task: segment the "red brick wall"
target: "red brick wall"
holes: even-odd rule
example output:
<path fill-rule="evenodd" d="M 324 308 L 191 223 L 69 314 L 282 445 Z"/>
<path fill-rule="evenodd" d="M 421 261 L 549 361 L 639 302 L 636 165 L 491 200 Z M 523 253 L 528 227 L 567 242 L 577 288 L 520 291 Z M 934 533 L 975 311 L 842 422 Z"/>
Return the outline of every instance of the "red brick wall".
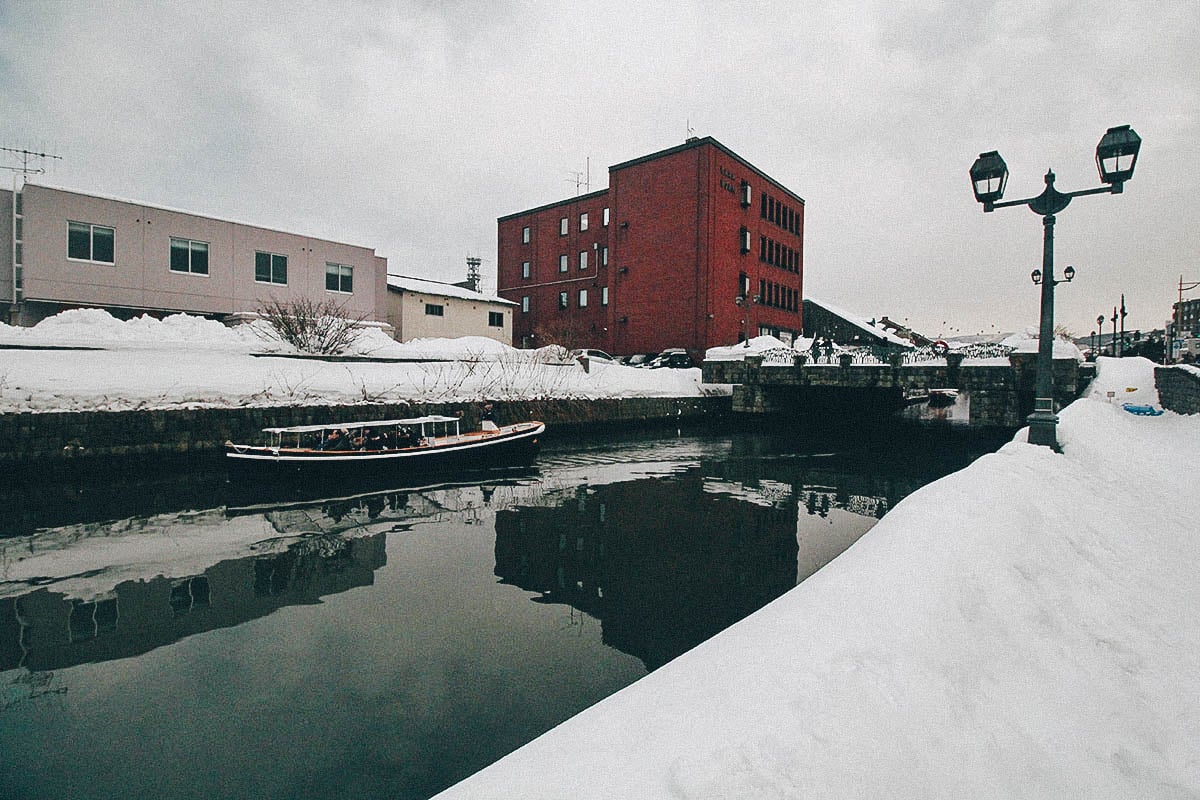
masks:
<path fill-rule="evenodd" d="M 539 326 L 566 325 L 580 335 L 579 346 L 597 347 L 619 355 L 683 346 L 699 358 L 708 347 L 735 343 L 744 332 L 756 336 L 760 325 L 800 332 L 804 204 L 784 188 L 708 139 L 611 168 L 609 190 L 500 219 L 498 252 L 499 294 L 520 304 L 522 296 L 530 296 L 530 313 L 515 315 L 514 343 L 520 345 Z M 749 278 L 751 298 L 759 293 L 762 279 L 776 286 L 779 301 L 788 298 L 783 288 L 792 291 L 793 310 L 757 303 L 736 304 L 741 272 Z M 763 235 L 793 252 L 793 271 L 759 260 Z M 763 192 L 792 211 L 793 219 L 763 219 L 761 201 Z M 578 271 L 579 250 L 591 249 L 588 271 Z M 578 289 L 589 289 L 589 307 L 577 308 Z M 589 231 L 579 233 L 579 213 L 589 213 Z M 750 252 L 741 253 L 741 230 L 749 231 Z M 558 292 L 568 291 L 568 310 L 558 310 Z M 599 266 L 599 248 L 609 247 L 608 267 Z M 610 305 L 600 306 L 600 289 L 609 286 Z M 610 226 L 604 228 L 600 214 L 605 206 L 611 209 Z M 568 254 L 568 273 L 559 273 L 559 255 Z M 531 226 L 531 243 L 521 244 L 522 227 Z M 521 263 L 531 261 L 531 278 L 521 278 Z M 559 235 L 560 218 L 568 217 L 568 236 Z M 743 182 L 750 184 L 750 203 L 745 206 Z"/>

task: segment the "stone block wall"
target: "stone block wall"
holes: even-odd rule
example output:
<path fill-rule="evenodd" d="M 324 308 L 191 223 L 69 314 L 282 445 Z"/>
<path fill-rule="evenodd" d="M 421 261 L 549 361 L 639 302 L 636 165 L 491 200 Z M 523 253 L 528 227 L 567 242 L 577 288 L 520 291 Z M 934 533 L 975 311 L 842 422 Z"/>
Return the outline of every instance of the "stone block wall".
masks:
<path fill-rule="evenodd" d="M 1200 370 L 1181 366 L 1163 366 L 1155 368 L 1155 381 L 1162 407 L 1183 414 L 1200 414 Z"/>
<path fill-rule="evenodd" d="M 414 417 L 431 414 L 453 415 L 462 411 L 464 431 L 477 427 L 479 406 L 476 402 L 451 404 L 370 404 L 339 406 L 288 406 L 278 407 L 0 414 L 0 469 L 34 463 L 64 463 L 141 456 L 219 455 L 226 440 L 260 442 L 263 428 Z M 561 430 L 601 423 L 635 424 L 674 421 L 680 422 L 718 419 L 729 410 L 729 397 L 696 397 L 688 398 L 616 398 L 597 400 L 546 400 L 494 403 L 499 423 L 538 419 L 547 423 L 549 436 Z"/>

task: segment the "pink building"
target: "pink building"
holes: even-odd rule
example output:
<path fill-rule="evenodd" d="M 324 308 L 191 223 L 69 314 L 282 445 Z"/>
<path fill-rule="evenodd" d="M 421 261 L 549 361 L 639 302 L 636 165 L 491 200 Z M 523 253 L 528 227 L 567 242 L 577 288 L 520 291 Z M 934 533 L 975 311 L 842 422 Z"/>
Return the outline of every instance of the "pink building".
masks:
<path fill-rule="evenodd" d="M 11 223 L 0 226 L 0 309 L 8 309 L 7 321 L 27 326 L 70 307 L 100 307 L 121 318 L 141 313 L 185 312 L 219 318 L 253 311 L 267 300 L 331 299 L 344 307 L 345 314 L 382 322 L 387 318 L 387 262 L 371 249 L 138 203 L 26 183 L 17 193 L 0 190 L 0 218 Z"/>

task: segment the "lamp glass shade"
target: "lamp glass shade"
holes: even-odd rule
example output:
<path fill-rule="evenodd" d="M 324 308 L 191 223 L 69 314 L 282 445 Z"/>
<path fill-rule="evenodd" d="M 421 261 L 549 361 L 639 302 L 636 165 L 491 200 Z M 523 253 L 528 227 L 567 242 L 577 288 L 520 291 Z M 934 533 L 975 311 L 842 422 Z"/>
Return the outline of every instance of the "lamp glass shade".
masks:
<path fill-rule="evenodd" d="M 1072 281 L 1075 276 L 1076 272 L 1073 266 L 1067 266 L 1064 271 L 1064 276 L 1067 282 Z"/>
<path fill-rule="evenodd" d="M 970 173 L 974 195 L 979 202 L 988 203 L 1000 200 L 1003 195 L 1008 175 L 1007 165 L 997 151 L 991 151 L 981 154 L 971 167 Z"/>
<path fill-rule="evenodd" d="M 1101 181 L 1110 184 L 1122 183 L 1132 178 L 1141 142 L 1140 136 L 1128 125 L 1109 128 L 1098 144 L 1096 150 L 1096 161 Z"/>
<path fill-rule="evenodd" d="M 1041 283 L 1042 277 L 1042 273 L 1040 269 L 1036 269 L 1031 272 L 1031 278 L 1032 282 L 1036 285 Z"/>

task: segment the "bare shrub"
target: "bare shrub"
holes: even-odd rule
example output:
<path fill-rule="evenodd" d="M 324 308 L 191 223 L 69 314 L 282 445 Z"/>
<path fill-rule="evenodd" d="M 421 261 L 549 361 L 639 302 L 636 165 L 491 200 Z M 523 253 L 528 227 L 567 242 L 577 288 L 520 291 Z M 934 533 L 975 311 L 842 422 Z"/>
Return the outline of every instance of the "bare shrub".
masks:
<path fill-rule="evenodd" d="M 338 355 L 349 349 L 362 334 L 361 324 L 367 315 L 363 314 L 354 317 L 346 315 L 344 305 L 329 299 L 319 301 L 302 297 L 285 301 L 273 299 L 261 305 L 256 312 L 266 322 L 274 336 L 306 353 L 326 355 Z"/>

